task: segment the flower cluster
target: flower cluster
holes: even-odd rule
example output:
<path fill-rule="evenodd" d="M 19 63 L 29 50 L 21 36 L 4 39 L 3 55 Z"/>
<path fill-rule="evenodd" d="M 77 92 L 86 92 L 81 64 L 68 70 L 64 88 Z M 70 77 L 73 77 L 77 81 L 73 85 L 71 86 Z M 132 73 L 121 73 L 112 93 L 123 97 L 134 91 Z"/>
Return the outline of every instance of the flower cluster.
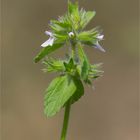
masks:
<path fill-rule="evenodd" d="M 64 44 L 64 43 L 69 41 L 73 43 L 74 44 L 79 43 L 79 42 L 84 45 L 92 46 L 104 52 L 106 52 L 105 51 L 99 43 L 99 41 L 103 40 L 104 35 L 102 35 L 100 30 L 98 28 L 94 28 L 91 30 L 87 31 L 83 31 L 83 28 L 84 30 L 86 26 L 95 15 L 97 13 L 94 11 L 89 11 L 87 12 L 83 9 L 79 10 L 78 4 L 73 4 L 69 2 L 68 13 L 67 13 L 63 16 L 58 18 L 58 20 L 51 20 L 50 25 L 51 31 L 47 31 L 45 32 L 49 37 L 49 39 L 41 45 L 43 47 L 52 46 L 55 44 Z"/>

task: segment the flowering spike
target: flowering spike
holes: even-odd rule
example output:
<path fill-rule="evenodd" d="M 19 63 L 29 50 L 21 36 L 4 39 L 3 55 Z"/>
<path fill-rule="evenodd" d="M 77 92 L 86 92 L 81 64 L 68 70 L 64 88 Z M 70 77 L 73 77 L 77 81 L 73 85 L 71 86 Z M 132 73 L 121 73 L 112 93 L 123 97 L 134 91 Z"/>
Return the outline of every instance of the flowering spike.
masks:
<path fill-rule="evenodd" d="M 52 117 L 64 107 L 66 108 L 65 110 L 64 123 L 62 131 L 61 140 L 66 140 L 66 135 L 70 110 L 70 106 L 81 98 L 84 94 L 84 84 L 88 84 L 92 86 L 92 81 L 103 75 L 101 74 L 104 72 L 100 70 L 100 65 L 96 64 L 90 64 L 90 62 L 84 51 L 83 46 L 88 46 L 96 48 L 103 52 L 106 52 L 99 43 L 99 42 L 103 40 L 104 36 L 98 28 L 94 28 L 88 31 L 84 31 L 85 28 L 94 16 L 95 16 L 96 12 L 94 11 L 85 11 L 83 8 L 79 9 L 78 3 L 73 3 L 68 0 L 68 11 L 65 15 L 58 18 L 58 20 L 51 20 L 50 25 L 50 31 L 45 31 L 45 34 L 50 37 L 41 45 L 43 47 L 39 53 L 34 60 L 36 63 L 44 58 L 43 64 L 45 65 L 44 72 L 55 72 L 60 75 L 53 80 L 45 91 L 44 104 L 44 112 L 48 117 Z M 71 51 L 68 55 L 68 58 L 63 60 L 54 59 L 47 56 L 64 45 L 67 44 L 66 46 L 70 46 Z"/>

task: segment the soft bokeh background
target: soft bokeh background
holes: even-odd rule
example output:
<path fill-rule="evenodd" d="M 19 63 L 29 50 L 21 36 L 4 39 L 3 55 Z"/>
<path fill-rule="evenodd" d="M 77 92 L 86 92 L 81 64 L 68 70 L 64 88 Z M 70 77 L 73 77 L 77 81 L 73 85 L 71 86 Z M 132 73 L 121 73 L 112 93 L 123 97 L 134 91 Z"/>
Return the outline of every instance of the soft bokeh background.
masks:
<path fill-rule="evenodd" d="M 104 62 L 103 70 L 105 71 L 104 76 L 95 82 L 96 89 L 86 88 L 85 96 L 77 103 L 73 105 L 71 114 L 70 125 L 68 133 L 68 140 L 138 140 L 138 59 L 138 0 L 107 0 L 103 1 L 95 0 L 78 0 L 81 6 L 88 10 L 96 10 L 97 14 L 93 21 L 89 24 L 88 28 L 99 25 L 104 29 L 105 39 L 102 43 L 107 52 L 103 53 L 91 48 L 86 48 L 87 55 L 88 55 L 92 63 Z M 54 117 L 50 119 L 46 118 L 43 113 L 43 92 L 50 82 L 54 75 L 45 74 L 41 71 L 42 65 L 33 63 L 33 58 L 40 49 L 39 45 L 47 39 L 47 37 L 43 32 L 48 29 L 48 25 L 49 20 L 63 14 L 67 8 L 67 0 L 8 0 L 3 0 L 2 3 L 2 66 L 2 128 L 1 132 L 2 140 L 59 140 L 63 117 L 63 110 Z M 57 51 L 57 57 L 64 57 L 65 48 Z"/>

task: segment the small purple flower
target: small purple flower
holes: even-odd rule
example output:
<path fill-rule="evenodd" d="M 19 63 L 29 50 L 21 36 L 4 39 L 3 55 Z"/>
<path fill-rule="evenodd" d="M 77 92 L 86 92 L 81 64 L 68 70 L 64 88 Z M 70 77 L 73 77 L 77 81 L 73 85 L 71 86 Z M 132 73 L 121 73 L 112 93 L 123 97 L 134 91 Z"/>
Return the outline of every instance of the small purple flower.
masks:
<path fill-rule="evenodd" d="M 104 48 L 99 44 L 99 41 L 103 40 L 104 36 L 105 35 L 98 35 L 97 38 L 98 39 L 94 47 L 98 49 L 103 52 L 105 52 Z"/>
<path fill-rule="evenodd" d="M 105 50 L 98 42 L 95 44 L 95 48 L 99 49 L 100 51 L 105 52 Z"/>
<path fill-rule="evenodd" d="M 54 42 L 55 39 L 52 33 L 53 32 L 45 31 L 45 34 L 50 36 L 48 40 L 44 42 L 41 46 L 42 47 L 52 46 Z"/>

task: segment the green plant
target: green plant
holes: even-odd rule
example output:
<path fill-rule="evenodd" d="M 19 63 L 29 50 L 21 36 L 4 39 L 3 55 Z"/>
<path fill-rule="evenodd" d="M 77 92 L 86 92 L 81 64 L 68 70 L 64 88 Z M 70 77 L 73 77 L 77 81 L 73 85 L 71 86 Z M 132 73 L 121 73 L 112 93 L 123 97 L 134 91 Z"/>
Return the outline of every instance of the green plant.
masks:
<path fill-rule="evenodd" d="M 43 59 L 43 63 L 45 67 L 43 70 L 46 72 L 54 72 L 58 73 L 58 77 L 53 80 L 48 87 L 45 92 L 44 103 L 44 111 L 47 116 L 51 117 L 61 110 L 60 109 L 64 107 L 65 111 L 63 127 L 61 136 L 61 140 L 65 140 L 67 131 L 69 117 L 70 109 L 71 105 L 80 99 L 84 94 L 84 88 L 83 83 L 87 84 L 92 85 L 92 81 L 97 78 L 101 76 L 103 72 L 100 69 L 101 64 L 90 64 L 88 59 L 83 49 L 83 46 L 88 46 L 93 47 L 105 52 L 105 50 L 99 45 L 99 41 L 103 40 L 103 35 L 101 34 L 101 30 L 97 27 L 87 31 L 83 31 L 87 25 L 95 15 L 97 13 L 94 11 L 87 11 L 87 12 L 83 9 L 79 9 L 78 3 L 71 3 L 69 0 L 68 5 L 68 11 L 65 15 L 58 18 L 58 20 L 51 20 L 49 25 L 51 31 L 44 32 L 49 35 L 49 39 L 41 45 L 43 48 L 35 58 L 34 60 L 36 63 Z M 65 60 L 59 59 L 59 60 L 48 56 L 56 50 L 64 46 L 65 45 L 71 49 L 70 53 L 67 56 Z"/>

